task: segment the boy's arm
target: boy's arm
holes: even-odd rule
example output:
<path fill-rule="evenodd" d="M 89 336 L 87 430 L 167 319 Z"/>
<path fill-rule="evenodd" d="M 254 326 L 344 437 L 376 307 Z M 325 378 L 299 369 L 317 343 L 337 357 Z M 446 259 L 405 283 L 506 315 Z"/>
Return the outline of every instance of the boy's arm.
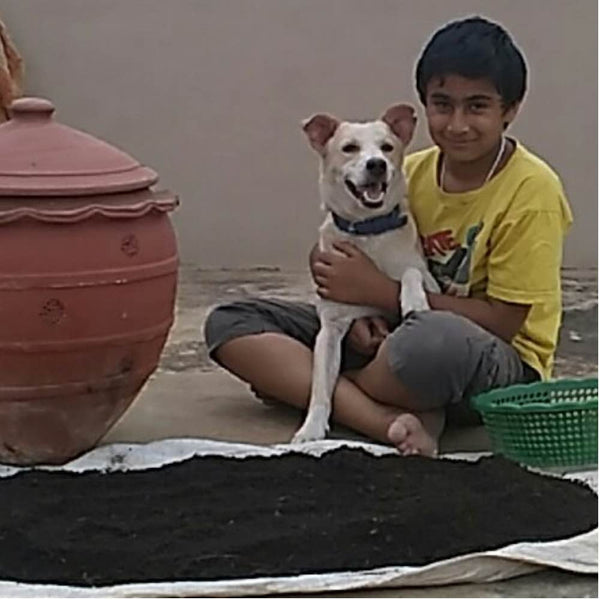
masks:
<path fill-rule="evenodd" d="M 519 330 L 527 318 L 531 305 L 510 303 L 505 302 L 491 298 L 485 299 L 466 298 L 434 293 L 427 293 L 428 300 L 432 309 L 449 311 L 467 318 L 509 343 Z M 383 273 L 380 285 L 373 289 L 373 305 L 391 314 L 398 315 L 400 308 L 399 302 L 400 284 L 388 278 Z"/>
<path fill-rule="evenodd" d="M 320 297 L 350 304 L 361 304 L 380 308 L 392 317 L 397 317 L 399 313 L 398 301 L 400 288 L 398 283 L 390 279 L 380 271 L 370 258 L 351 243 L 342 241 L 333 243 L 334 250 L 330 252 L 322 252 L 316 243 L 311 250 L 309 256 L 310 271 Z"/>
<path fill-rule="evenodd" d="M 428 299 L 431 307 L 435 310 L 447 310 L 463 316 L 467 318 L 509 343 L 521 328 L 525 321 L 531 308 L 532 304 L 524 304 L 510 303 L 492 298 L 481 299 L 457 297 L 439 294 L 428 294 Z"/>
<path fill-rule="evenodd" d="M 337 247 L 346 254 L 337 258 L 328 253 L 321 253 L 316 244 L 310 252 L 310 268 L 319 295 L 324 298 L 344 302 L 374 306 L 393 317 L 398 317 L 400 312 L 399 300 L 400 292 L 400 284 L 386 276 L 359 250 L 346 244 L 342 244 Z M 525 321 L 531 305 L 511 303 L 491 298 L 483 299 L 465 298 L 432 293 L 427 293 L 429 303 L 433 310 L 445 310 L 464 316 L 509 343 Z"/>

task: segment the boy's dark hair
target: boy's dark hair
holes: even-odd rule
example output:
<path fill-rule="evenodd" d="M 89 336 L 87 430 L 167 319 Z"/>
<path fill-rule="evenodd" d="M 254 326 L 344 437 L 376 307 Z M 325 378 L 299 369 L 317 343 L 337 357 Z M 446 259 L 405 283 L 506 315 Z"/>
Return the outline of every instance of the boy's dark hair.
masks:
<path fill-rule="evenodd" d="M 473 17 L 450 23 L 435 33 L 424 49 L 417 63 L 416 70 L 416 85 L 421 103 L 426 104 L 426 91 L 427 85 L 433 77 L 443 77 L 450 74 L 456 74 L 470 79 L 485 78 L 491 80 L 502 98 L 504 106 L 508 109 L 523 99 L 526 89 L 527 68 L 523 55 L 515 45 L 509 34 L 499 25 L 480 17 Z"/>

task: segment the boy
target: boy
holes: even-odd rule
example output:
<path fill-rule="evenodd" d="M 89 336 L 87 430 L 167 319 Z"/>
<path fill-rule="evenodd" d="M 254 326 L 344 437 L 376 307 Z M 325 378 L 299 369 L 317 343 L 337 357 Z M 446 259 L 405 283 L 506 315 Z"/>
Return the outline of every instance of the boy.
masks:
<path fill-rule="evenodd" d="M 520 52 L 502 27 L 481 18 L 471 18 L 448 24 L 433 36 L 416 65 L 416 84 L 435 146 L 405 158 L 409 200 L 430 268 L 442 288 L 442 294 L 427 294 L 432 311 L 412 314 L 397 325 L 399 285 L 380 272 L 366 255 L 350 244 L 338 243 L 336 253 L 311 252 L 311 269 L 319 296 L 337 301 L 377 306 L 391 316 L 391 320 L 357 319 L 347 337 L 343 353 L 342 371 L 333 398 L 333 419 L 375 439 L 396 445 L 403 454 L 436 455 L 446 414 L 468 409 L 469 398 L 488 389 L 550 377 L 561 317 L 560 272 L 563 238 L 572 220 L 559 178 L 547 165 L 504 132 L 516 115 L 526 90 L 526 64 Z M 312 348 L 319 326 L 314 308 L 307 304 L 258 299 L 217 307 L 206 320 L 205 335 L 210 356 L 253 387 L 258 393 L 304 409 L 310 395 Z"/>

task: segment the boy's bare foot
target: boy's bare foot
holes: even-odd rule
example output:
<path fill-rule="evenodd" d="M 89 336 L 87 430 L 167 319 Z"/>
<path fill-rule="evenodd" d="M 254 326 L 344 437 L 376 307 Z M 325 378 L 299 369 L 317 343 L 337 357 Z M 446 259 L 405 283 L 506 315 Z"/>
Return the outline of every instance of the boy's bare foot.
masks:
<path fill-rule="evenodd" d="M 409 413 L 405 413 L 398 416 L 390 425 L 387 432 L 388 438 L 392 444 L 394 444 L 403 455 L 413 455 L 417 454 L 422 456 L 435 457 L 438 453 L 438 440 L 427 431 L 420 420 L 414 415 Z"/>

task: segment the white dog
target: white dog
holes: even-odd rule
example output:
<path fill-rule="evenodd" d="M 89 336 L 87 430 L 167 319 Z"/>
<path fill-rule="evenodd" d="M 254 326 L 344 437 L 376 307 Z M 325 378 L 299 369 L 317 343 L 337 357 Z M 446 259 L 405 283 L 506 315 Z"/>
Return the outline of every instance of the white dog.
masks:
<path fill-rule="evenodd" d="M 365 123 L 341 122 L 329 115 L 318 114 L 305 121 L 303 127 L 311 145 L 320 155 L 320 175 L 319 184 L 322 206 L 328 213 L 320 229 L 319 246 L 322 251 L 332 251 L 333 240 L 348 240 L 366 253 L 383 272 L 401 284 L 400 304 L 403 316 L 412 311 L 429 310 L 425 290 L 439 292 L 438 285 L 427 269 L 414 221 L 410 214 L 405 196 L 406 188 L 402 168 L 404 152 L 413 135 L 416 119 L 413 108 L 405 103 L 388 108 L 380 120 Z M 342 340 L 354 320 L 362 317 L 379 315 L 380 311 L 371 307 L 345 304 L 319 299 L 317 305 L 321 326 L 315 343 L 311 397 L 305 422 L 292 439 L 294 443 L 323 439 L 328 431 L 333 391 L 339 374 Z"/>

